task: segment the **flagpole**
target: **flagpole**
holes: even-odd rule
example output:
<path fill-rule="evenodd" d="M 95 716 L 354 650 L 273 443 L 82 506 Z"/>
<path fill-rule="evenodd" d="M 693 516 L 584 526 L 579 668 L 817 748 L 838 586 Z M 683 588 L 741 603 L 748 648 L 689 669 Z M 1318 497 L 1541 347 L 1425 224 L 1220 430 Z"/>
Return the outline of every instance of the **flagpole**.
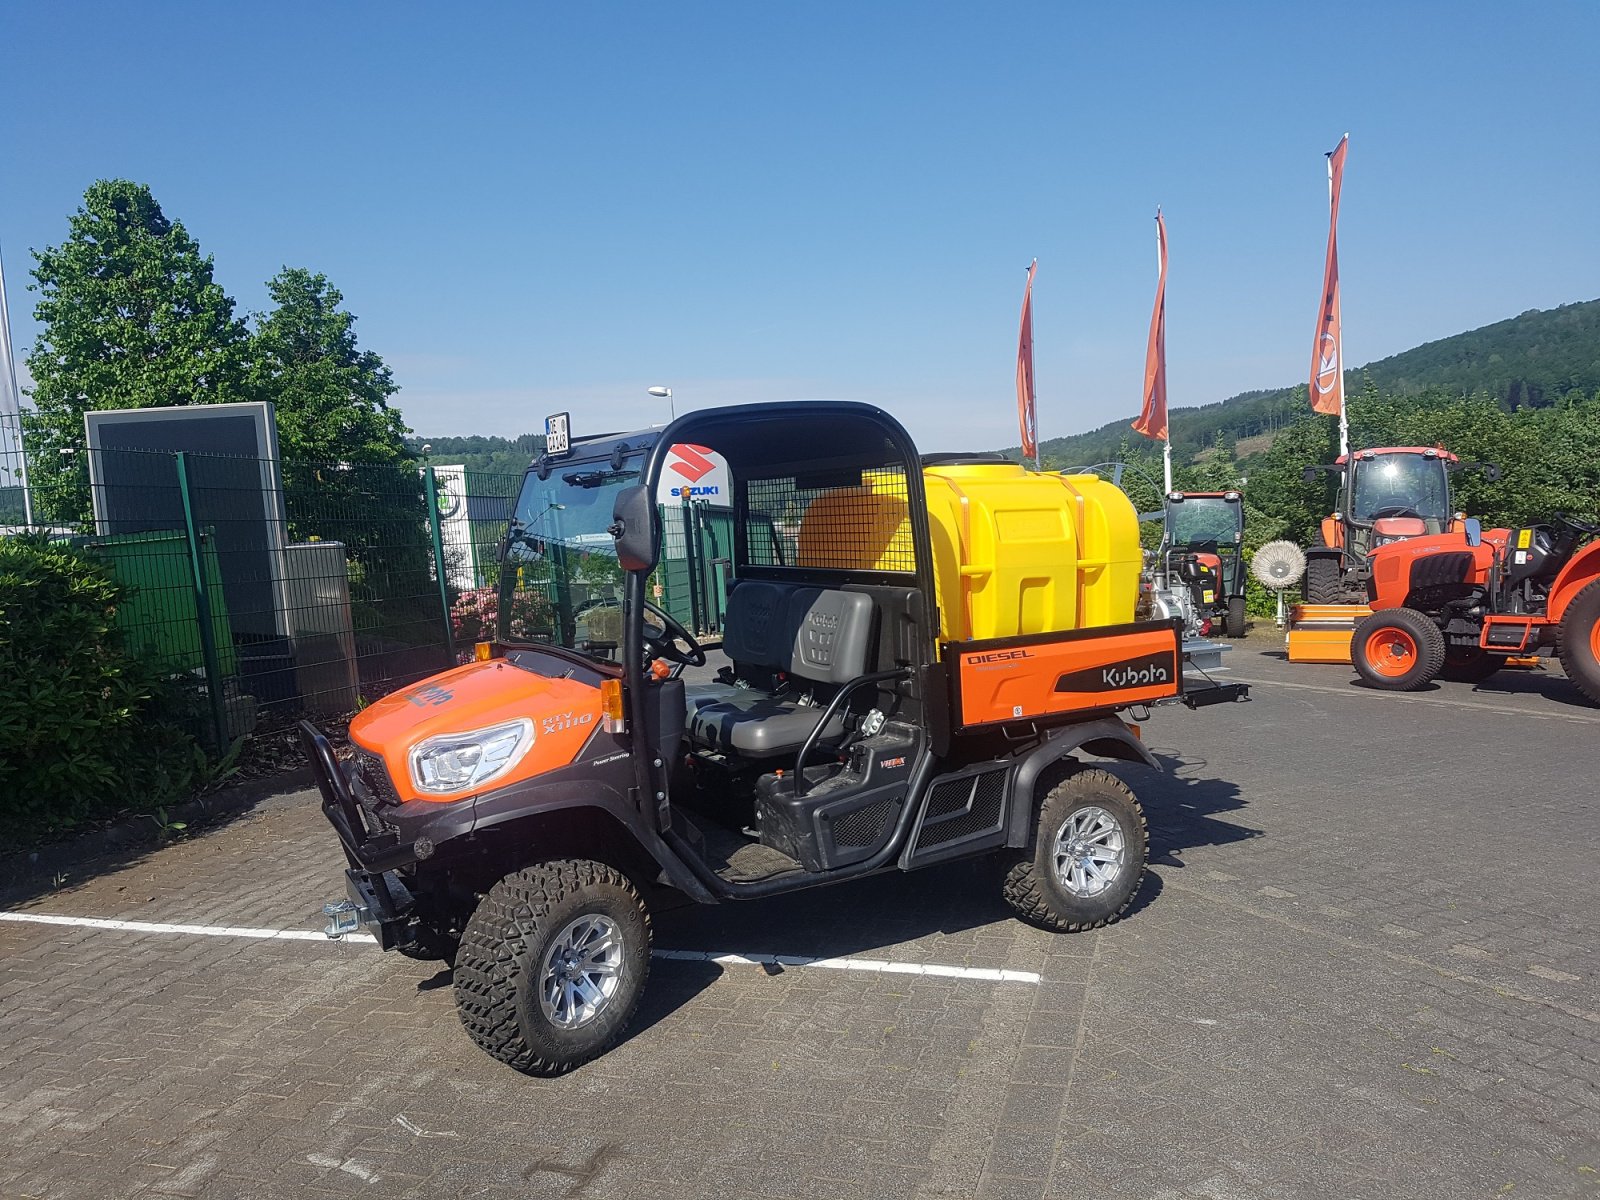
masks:
<path fill-rule="evenodd" d="M 1342 335 L 1342 304 L 1334 329 L 1338 354 L 1339 385 L 1340 399 L 1339 424 L 1340 451 L 1341 457 L 1347 457 L 1349 452 L 1348 398 L 1343 385 L 1344 364 L 1346 360 L 1343 348 Z M 1330 221 L 1333 214 L 1334 190 L 1334 171 L 1333 158 L 1330 153 L 1327 158 Z M 1341 140 L 1341 144 L 1348 139 L 1348 131 Z"/>
<path fill-rule="evenodd" d="M 21 418 L 21 396 L 15 373 L 13 348 L 10 337 L 9 314 L 4 285 L 3 252 L 0 252 L 0 339 L 4 339 L 4 344 L 0 346 L 0 358 L 4 363 L 7 374 L 5 379 L 0 379 L 0 389 L 8 398 L 8 404 L 0 409 L 0 421 L 8 417 L 5 409 L 14 406 L 14 412 L 8 414 L 15 429 L 17 459 L 20 469 L 25 525 L 32 527 L 33 521 L 25 442 Z M 8 462 L 7 473 L 11 477 L 13 470 Z"/>

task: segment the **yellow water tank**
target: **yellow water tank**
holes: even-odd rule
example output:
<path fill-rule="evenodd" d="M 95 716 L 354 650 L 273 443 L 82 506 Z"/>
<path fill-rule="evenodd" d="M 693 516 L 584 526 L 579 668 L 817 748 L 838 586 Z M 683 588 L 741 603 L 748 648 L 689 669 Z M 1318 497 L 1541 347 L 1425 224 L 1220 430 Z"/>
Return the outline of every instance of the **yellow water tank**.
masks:
<path fill-rule="evenodd" d="M 1132 622 L 1142 565 L 1137 512 L 1121 490 L 1094 475 L 1066 476 L 1029 472 L 1018 463 L 983 462 L 932 465 L 924 472 L 942 641 L 982 640 Z M 860 487 L 835 489 L 814 499 L 798 530 L 797 564 L 803 566 L 890 571 L 915 569 L 902 475 L 868 472 Z"/>
<path fill-rule="evenodd" d="M 1136 510 L 1122 491 L 1097 477 L 1031 473 L 1016 463 L 931 466 L 924 471 L 943 639 L 952 641 L 979 640 L 1125 623 L 1133 619 L 1142 562 Z"/>

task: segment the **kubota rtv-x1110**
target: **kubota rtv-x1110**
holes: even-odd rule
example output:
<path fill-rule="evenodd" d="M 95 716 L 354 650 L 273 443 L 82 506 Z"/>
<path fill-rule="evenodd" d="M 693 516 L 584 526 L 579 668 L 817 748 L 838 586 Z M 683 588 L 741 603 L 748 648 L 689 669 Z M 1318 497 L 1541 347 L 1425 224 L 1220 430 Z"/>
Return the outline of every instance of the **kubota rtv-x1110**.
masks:
<path fill-rule="evenodd" d="M 523 1072 L 558 1073 L 600 1052 L 617 1037 L 637 1005 L 650 963 L 649 899 L 669 890 L 703 903 L 765 896 L 890 870 L 909 870 L 979 854 L 1006 856 L 1005 896 L 1024 917 L 1056 930 L 1088 929 L 1115 919 L 1134 897 L 1146 863 L 1146 822 L 1138 800 L 1120 779 L 1082 763 L 1084 754 L 1156 765 L 1121 711 L 1179 696 L 1182 665 L 1175 621 L 1133 622 L 1141 560 L 1136 513 L 1122 492 L 1095 478 L 1030 474 L 1014 463 L 920 458 L 907 433 L 889 415 L 863 404 L 812 402 L 702 410 L 660 429 L 569 440 L 564 416 L 547 425 L 547 448 L 527 472 L 503 548 L 499 638 L 477 660 L 376 701 L 349 724 L 352 759 L 340 763 L 322 734 L 304 724 L 328 815 L 348 855 L 348 900 L 332 907 L 331 935 L 369 923 L 385 948 L 453 960 L 458 1014 L 481 1048 Z M 682 672 L 708 660 L 689 632 L 651 601 L 663 544 L 654 495 L 673 444 L 689 443 L 725 460 L 732 483 L 734 539 L 719 677 L 688 682 Z M 1239 695 L 1238 685 L 1209 692 L 1210 700 Z"/>

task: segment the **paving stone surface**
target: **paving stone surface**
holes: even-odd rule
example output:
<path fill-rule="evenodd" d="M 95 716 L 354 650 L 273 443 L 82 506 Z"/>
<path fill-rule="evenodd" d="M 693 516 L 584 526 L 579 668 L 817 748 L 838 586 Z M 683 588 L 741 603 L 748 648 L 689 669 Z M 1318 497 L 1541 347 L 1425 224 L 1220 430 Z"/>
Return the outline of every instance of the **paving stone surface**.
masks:
<path fill-rule="evenodd" d="M 1042 985 L 807 969 L 782 971 L 657 960 L 640 1017 L 624 1045 L 559 1081 L 526 1080 L 479 1054 L 456 1023 L 447 974 L 365 945 L 164 935 L 0 922 L 0 1195 L 24 1197 L 1020 1197 L 1227 1200 L 1243 1197 L 1514 1197 L 1600 1195 L 1600 794 L 1600 715 L 1553 669 L 1397 697 L 1355 688 L 1345 668 L 1290 667 L 1267 635 L 1234 652 L 1234 674 L 1260 682 L 1253 703 L 1203 711 L 1160 710 L 1146 730 L 1169 773 L 1119 767 L 1148 805 L 1155 844 L 1148 885 L 1125 921 L 1100 932 L 1059 938 L 1011 920 L 990 866 L 960 864 L 750 904 L 661 914 L 658 946 L 876 958 L 1041 972 Z M 301 792 L 130 862 L 86 865 L 53 890 L 5 899 L 6 908 L 69 915 L 275 928 L 320 928 L 320 903 L 340 893 L 341 856 L 310 795 Z"/>

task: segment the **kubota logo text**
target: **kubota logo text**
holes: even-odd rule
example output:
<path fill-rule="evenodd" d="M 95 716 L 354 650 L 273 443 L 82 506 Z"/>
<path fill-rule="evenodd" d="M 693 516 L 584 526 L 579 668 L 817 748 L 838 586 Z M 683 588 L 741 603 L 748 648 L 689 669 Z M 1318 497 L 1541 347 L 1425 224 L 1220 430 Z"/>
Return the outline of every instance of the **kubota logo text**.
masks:
<path fill-rule="evenodd" d="M 1155 687 L 1173 683 L 1176 677 L 1176 666 L 1171 653 L 1152 656 L 1144 656 L 1064 674 L 1058 680 L 1054 688 L 1055 692 L 1108 692 L 1129 689 Z"/>

